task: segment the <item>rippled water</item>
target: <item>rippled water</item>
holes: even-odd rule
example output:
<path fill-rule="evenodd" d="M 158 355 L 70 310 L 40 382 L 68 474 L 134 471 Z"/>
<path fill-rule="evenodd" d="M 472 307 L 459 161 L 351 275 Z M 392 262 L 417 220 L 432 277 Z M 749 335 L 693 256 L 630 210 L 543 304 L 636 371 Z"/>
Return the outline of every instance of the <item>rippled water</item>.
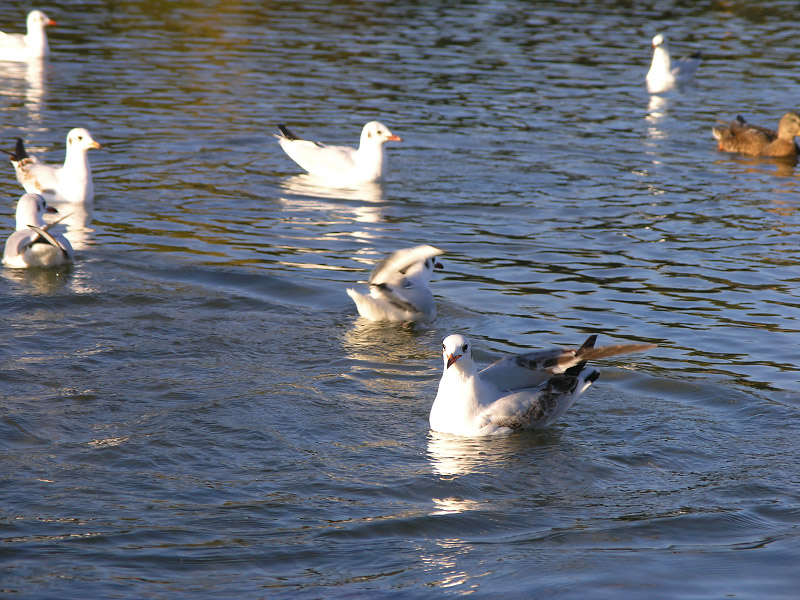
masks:
<path fill-rule="evenodd" d="M 800 471 L 797 460 L 800 333 L 798 175 L 793 165 L 732 157 L 716 152 L 710 126 L 738 115 L 771 127 L 800 97 L 794 3 L 631 3 L 213 2 L 49 3 L 52 57 L 42 68 L 3 64 L 0 70 L 0 122 L 7 149 L 19 135 L 51 162 L 62 160 L 67 129 L 85 125 L 105 148 L 91 153 L 97 197 L 89 212 L 73 216 L 88 229 L 72 232 L 78 262 L 64 273 L 0 271 L 0 474 L 0 590 L 11 597 L 200 598 L 434 597 L 475 592 L 480 596 L 584 598 L 796 598 L 800 552 Z M 554 429 L 496 439 L 456 439 L 429 433 L 427 417 L 440 375 L 440 340 L 456 330 L 474 338 L 482 364 L 515 349 L 579 343 L 592 331 L 605 343 L 633 340 L 659 343 L 650 353 L 605 362 L 601 379 Z M 428 326 L 380 326 L 361 322 L 344 289 L 365 280 L 373 263 L 387 252 L 419 242 L 443 247 L 446 270 L 433 276 L 440 316 Z M 354 145 L 364 122 L 378 118 L 406 141 L 391 147 L 387 184 L 342 191 L 323 190 L 304 178 L 271 137 L 280 121 L 313 139 Z M 674 55 L 702 50 L 706 58 L 693 87 L 651 98 L 644 87 L 652 34 L 667 32 Z M 2 175 L 4 226 L 10 232 L 19 188 L 9 164 Z M 0 30 L 19 30 L 28 4 L 12 1 L 0 6 Z"/>

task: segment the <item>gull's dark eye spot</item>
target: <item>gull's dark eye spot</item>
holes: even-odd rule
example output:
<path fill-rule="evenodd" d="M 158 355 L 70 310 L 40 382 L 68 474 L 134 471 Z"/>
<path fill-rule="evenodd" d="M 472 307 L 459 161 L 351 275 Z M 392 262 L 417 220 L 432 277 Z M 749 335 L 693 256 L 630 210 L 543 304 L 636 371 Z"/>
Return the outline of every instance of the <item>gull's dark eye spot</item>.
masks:
<path fill-rule="evenodd" d="M 466 342 L 463 347 L 463 351 L 466 352 L 468 350 L 468 346 L 469 346 Z"/>
<path fill-rule="evenodd" d="M 442 347 L 443 348 L 441 349 L 446 350 L 445 344 L 443 342 Z"/>

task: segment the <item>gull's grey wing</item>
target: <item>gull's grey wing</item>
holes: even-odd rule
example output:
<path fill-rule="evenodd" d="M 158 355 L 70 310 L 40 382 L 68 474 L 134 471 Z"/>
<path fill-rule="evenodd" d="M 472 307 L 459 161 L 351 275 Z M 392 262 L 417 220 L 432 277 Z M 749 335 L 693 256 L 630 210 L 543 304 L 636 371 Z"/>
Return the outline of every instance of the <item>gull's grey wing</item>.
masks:
<path fill-rule="evenodd" d="M 656 347 L 651 344 L 619 344 L 594 348 L 597 335 L 591 335 L 579 349 L 568 349 L 556 348 L 511 356 L 497 361 L 480 371 L 481 380 L 493 384 L 499 389 L 509 391 L 539 386 L 555 374 L 563 373 L 568 369 L 586 361 L 647 350 Z"/>
<path fill-rule="evenodd" d="M 65 258 L 69 258 L 70 256 L 68 249 L 51 234 L 46 230 L 50 227 L 46 226 L 42 228 L 28 224 L 28 227 L 39 235 L 34 237 L 23 247 L 19 250 L 23 251 L 35 243 L 41 238 L 47 241 L 48 243 L 61 251 Z M 50 226 L 54 225 L 56 223 L 52 223 Z"/>

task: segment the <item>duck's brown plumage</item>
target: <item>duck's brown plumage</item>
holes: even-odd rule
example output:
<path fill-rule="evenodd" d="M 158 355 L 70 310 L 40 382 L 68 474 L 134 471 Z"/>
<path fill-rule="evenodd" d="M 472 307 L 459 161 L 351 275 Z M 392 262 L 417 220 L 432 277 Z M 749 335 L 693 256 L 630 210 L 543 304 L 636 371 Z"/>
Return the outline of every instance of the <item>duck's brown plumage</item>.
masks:
<path fill-rule="evenodd" d="M 718 149 L 722 151 L 739 153 L 754 156 L 777 157 L 789 157 L 798 155 L 798 147 L 793 137 L 800 135 L 800 115 L 792 111 L 786 113 L 780 120 L 777 132 L 769 129 L 747 123 L 740 115 L 727 126 L 716 127 L 712 129 L 714 136 L 718 141 Z"/>

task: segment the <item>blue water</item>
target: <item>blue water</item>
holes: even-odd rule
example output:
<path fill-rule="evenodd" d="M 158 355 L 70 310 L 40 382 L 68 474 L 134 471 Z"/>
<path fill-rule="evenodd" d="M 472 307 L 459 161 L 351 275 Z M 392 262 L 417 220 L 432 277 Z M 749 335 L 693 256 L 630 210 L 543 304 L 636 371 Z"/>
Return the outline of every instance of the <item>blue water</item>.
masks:
<path fill-rule="evenodd" d="M 607 599 L 796 598 L 800 575 L 800 475 L 796 441 L 800 432 L 800 192 L 795 166 L 719 154 L 709 128 L 738 114 L 771 128 L 800 97 L 794 3 L 626 3 L 211 2 L 157 3 L 140 0 L 103 3 L 52 2 L 42 7 L 60 24 L 50 31 L 51 58 L 42 68 L 0 65 L 0 143 L 10 150 L 18 135 L 49 162 L 62 161 L 67 130 L 84 125 L 105 148 L 91 153 L 97 199 L 83 217 L 88 230 L 71 232 L 78 255 L 71 271 L 0 273 L 0 591 L 12 598 L 399 598 L 473 594 L 478 597 Z M 596 331 L 601 343 L 652 342 L 657 350 L 601 362 L 602 377 L 553 429 L 493 439 L 458 439 L 430 433 L 427 418 L 441 372 L 440 339 L 456 331 L 471 336 L 481 365 L 518 349 L 577 344 Z M 441 246 L 446 270 L 433 276 L 439 316 L 426 326 L 378 325 L 362 322 L 344 289 L 362 286 L 374 262 L 395 249 L 422 243 Z M 405 141 L 391 146 L 386 184 L 336 192 L 308 182 L 273 139 L 278 122 L 321 142 L 355 144 L 364 122 L 378 118 Z M 652 34 L 666 32 L 675 55 L 702 50 L 706 58 L 691 88 L 650 98 L 644 86 Z M 10 233 L 20 189 L 8 164 L 1 175 L 3 227 Z M 28 5 L 14 0 L 0 6 L 0 31 L 20 31 Z"/>

